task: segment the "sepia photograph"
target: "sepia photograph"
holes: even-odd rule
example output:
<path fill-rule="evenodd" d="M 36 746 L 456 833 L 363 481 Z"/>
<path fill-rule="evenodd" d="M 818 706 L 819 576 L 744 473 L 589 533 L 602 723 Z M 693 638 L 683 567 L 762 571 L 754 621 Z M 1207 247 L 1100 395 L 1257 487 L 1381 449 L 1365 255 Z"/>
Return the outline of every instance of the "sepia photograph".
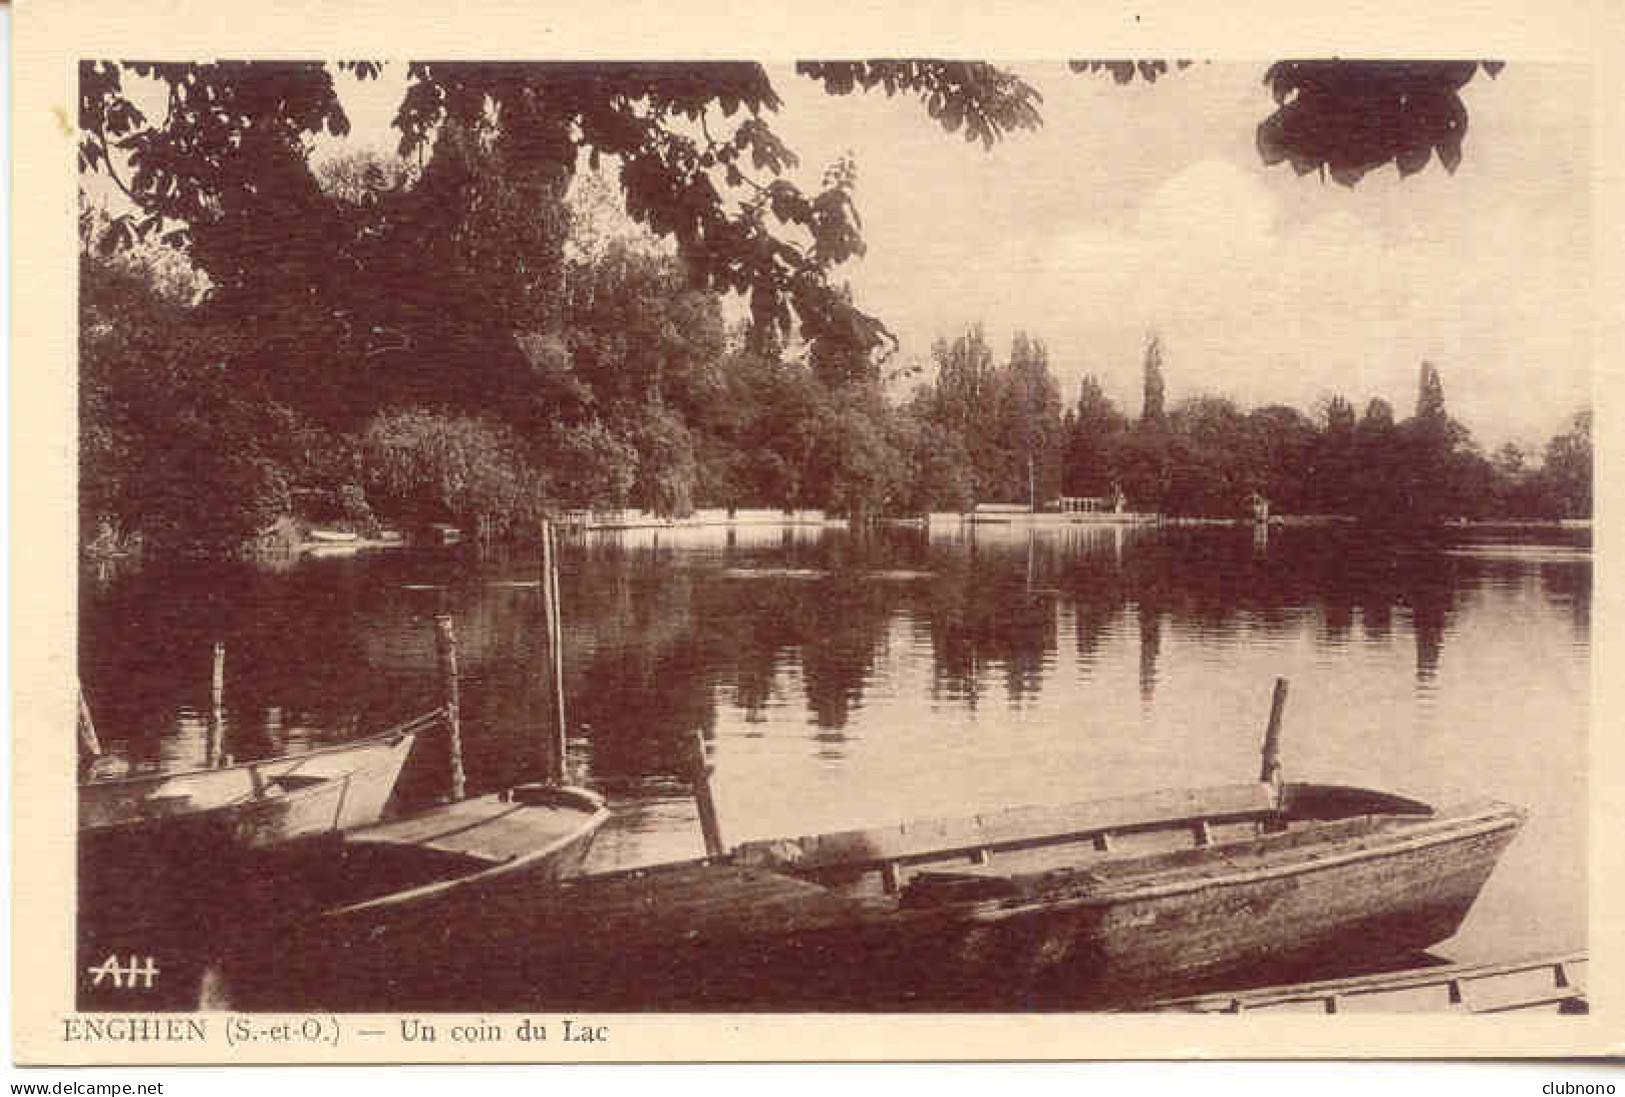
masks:
<path fill-rule="evenodd" d="M 1483 56 L 1429 41 L 1427 56 L 1068 55 L 1082 44 L 1057 38 L 1052 59 L 874 54 L 870 60 L 460 54 L 74 52 L 66 71 L 62 183 L 73 214 L 68 394 L 73 624 L 60 677 L 76 729 L 36 727 L 78 797 L 64 863 L 72 973 L 50 1039 L 116 1060 L 130 1040 L 273 1040 L 256 1018 L 304 1018 L 307 1043 L 447 1044 L 445 1014 L 479 1017 L 458 1036 L 501 1056 L 594 1054 L 623 1017 L 959 1017 L 1405 1015 L 1584 1026 L 1592 1005 L 1593 673 L 1596 70 L 1588 62 Z"/>

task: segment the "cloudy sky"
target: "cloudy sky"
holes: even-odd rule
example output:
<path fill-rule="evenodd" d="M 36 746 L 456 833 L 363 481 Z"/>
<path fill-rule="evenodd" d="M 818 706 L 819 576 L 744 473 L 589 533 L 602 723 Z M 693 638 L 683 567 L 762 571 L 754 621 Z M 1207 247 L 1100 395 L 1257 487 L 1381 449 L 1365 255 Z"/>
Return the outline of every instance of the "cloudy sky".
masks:
<path fill-rule="evenodd" d="M 1488 448 L 1510 439 L 1539 445 L 1590 397 L 1589 77 L 1580 66 L 1511 65 L 1494 81 L 1480 74 L 1463 93 L 1471 117 L 1464 162 L 1453 177 L 1436 163 L 1403 182 L 1392 168 L 1370 175 L 1353 190 L 1259 162 L 1253 130 L 1273 107 L 1258 64 L 1201 64 L 1149 86 L 1069 73 L 1063 65 L 1014 65 L 1044 95 L 1042 131 L 1015 134 L 989 152 L 940 131 L 914 100 L 857 95 L 833 99 L 786 67 L 771 70 L 785 103 L 773 126 L 803 160 L 797 182 L 814 189 L 825 166 L 847 150 L 855 155 L 868 257 L 845 270 L 862 305 L 881 316 L 901 338 L 901 360 L 928 364 L 931 342 L 980 320 L 1001 356 L 1016 329 L 1041 337 L 1069 401 L 1084 373 L 1094 373 L 1127 411 L 1138 412 L 1141 347 L 1152 329 L 1163 339 L 1170 400 L 1200 392 L 1228 395 L 1248 406 L 1281 401 L 1306 409 L 1325 394 L 1342 393 L 1358 405 L 1382 395 L 1404 416 L 1413 408 L 1419 363 L 1429 359 L 1442 371 L 1448 407 Z M 387 144 L 402 72 L 363 88 L 340 81 L 360 142 Z"/>

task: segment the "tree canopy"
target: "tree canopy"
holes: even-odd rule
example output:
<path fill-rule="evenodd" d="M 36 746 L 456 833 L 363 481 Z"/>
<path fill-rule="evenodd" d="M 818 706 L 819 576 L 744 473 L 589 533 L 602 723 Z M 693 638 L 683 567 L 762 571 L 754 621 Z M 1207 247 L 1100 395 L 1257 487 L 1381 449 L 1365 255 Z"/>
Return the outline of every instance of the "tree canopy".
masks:
<path fill-rule="evenodd" d="M 531 281 L 556 280 L 556 263 L 548 263 L 546 209 L 559 201 L 579 166 L 615 160 L 628 214 L 658 236 L 673 239 L 695 285 L 746 295 L 759 332 L 798 333 L 807 343 L 846 345 L 868 356 L 895 343 L 885 325 L 841 293 L 830 272 L 864 250 L 850 164 L 827 171 L 817 193 L 805 193 L 784 175 L 798 160 L 770 125 L 782 102 L 763 67 L 750 63 L 583 63 L 414 61 L 406 65 L 406 89 L 394 120 L 402 156 L 431 156 L 414 202 L 396 186 L 379 194 L 382 218 L 416 225 L 397 234 L 419 244 L 454 238 L 464 222 L 486 220 L 490 242 L 531 258 L 524 270 Z M 136 208 L 110 226 L 115 245 L 154 234 L 186 249 L 221 294 L 257 299 L 280 272 L 299 308 L 336 300 L 359 266 L 388 260 L 361 246 L 374 237 L 352 214 L 347 196 L 321 187 L 308 162 L 309 136 L 347 133 L 350 125 L 334 84 L 335 69 L 373 80 L 383 67 L 374 61 L 181 63 L 86 61 L 79 68 L 80 170 L 106 171 Z M 1265 163 L 1288 161 L 1300 172 L 1322 170 L 1348 185 L 1379 164 L 1394 162 L 1405 175 L 1420 169 L 1435 151 L 1448 171 L 1458 165 L 1468 117 L 1458 95 L 1479 63 L 1284 61 L 1264 74 L 1278 107 L 1259 125 L 1258 146 Z M 970 60 L 801 61 L 795 71 L 835 96 L 868 91 L 915 98 L 942 129 L 990 147 L 1005 136 L 1042 125 L 1041 94 L 1009 69 Z M 1073 62 L 1074 70 L 1153 80 L 1170 69 L 1167 62 Z M 128 92 L 129 75 L 163 88 L 164 114 L 148 118 Z M 525 326 L 557 326 L 556 295 L 540 293 Z M 280 253 L 310 256 L 295 270 L 264 262 L 265 245 L 275 242 Z M 334 304 L 328 309 L 354 321 L 354 309 Z"/>
<path fill-rule="evenodd" d="M 349 131 L 335 76 L 377 79 L 376 61 L 164 63 L 86 60 L 79 68 L 80 172 L 110 178 L 129 208 L 81 224 L 81 504 L 86 514 L 169 541 L 232 544 L 292 509 L 366 524 L 376 507 L 415 521 L 453 521 L 500 535 L 558 506 L 635 505 L 674 515 L 705 505 L 821 506 L 857 515 L 1124 492 L 1137 504 L 1193 513 L 1232 513 L 1246 493 L 1367 513 L 1445 514 L 1480 476 L 1463 431 L 1443 414 L 1443 386 L 1424 369 L 1418 414 L 1401 425 L 1379 399 L 1359 421 L 1341 396 L 1325 408 L 1324 429 L 1291 408 L 1243 409 L 1205 394 L 1165 407 L 1164 346 L 1148 342 L 1140 424 L 1132 424 L 1093 383 L 1067 408 L 1040 336 L 1019 332 L 1000 362 L 977 325 L 933 348 L 937 378 L 901 407 L 889 401 L 880 366 L 897 341 L 840 280 L 841 265 L 864 252 L 856 163 L 838 158 L 807 191 L 790 178 L 798 159 L 772 127 L 783 103 L 765 68 L 751 63 L 551 63 L 411 61 L 395 118 L 396 155 L 350 154 L 314 163 L 315 136 Z M 1467 118 L 1458 95 L 1478 63 L 1279 62 L 1264 75 L 1276 107 L 1257 130 L 1261 157 L 1351 184 L 1381 162 L 1411 174 L 1436 153 L 1448 171 L 1458 165 Z M 794 71 L 832 96 L 878 92 L 918 103 L 923 120 L 984 147 L 1042 125 L 1042 95 L 1012 70 L 973 60 L 802 61 Z M 1546 451 L 1546 466 L 1570 469 L 1569 508 L 1589 507 L 1589 437 L 1576 428 Z M 1188 62 L 1074 62 L 1120 82 L 1173 78 Z M 1404 490 L 1361 483 L 1362 462 L 1379 453 L 1417 471 Z M 637 240 L 595 225 L 594 203 L 637 226 Z M 749 321 L 728 325 L 725 295 L 747 300 Z"/>

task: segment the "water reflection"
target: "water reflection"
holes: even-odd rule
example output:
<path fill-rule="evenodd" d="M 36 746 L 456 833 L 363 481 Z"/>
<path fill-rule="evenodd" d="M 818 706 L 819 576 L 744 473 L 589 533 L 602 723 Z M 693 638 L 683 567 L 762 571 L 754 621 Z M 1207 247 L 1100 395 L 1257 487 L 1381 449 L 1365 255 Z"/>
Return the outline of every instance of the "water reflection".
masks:
<path fill-rule="evenodd" d="M 637 536 L 589 536 L 565 553 L 566 681 L 576 728 L 589 743 L 595 770 L 614 777 L 673 772 L 694 729 L 714 731 L 719 703 L 761 726 L 789 704 L 800 703 L 817 743 L 838 747 L 877 679 L 892 675 L 891 625 L 906 622 L 905 647 L 930 651 L 929 698 L 975 710 L 995 691 L 1000 707 L 1033 700 L 1054 670 L 1063 619 L 1074 635 L 1075 675 L 1085 680 L 1125 626 L 1137 640 L 1139 701 L 1154 703 L 1169 635 L 1205 650 L 1307 637 L 1323 653 L 1347 649 L 1357 626 L 1366 645 L 1389 646 L 1399 617 L 1414 648 L 1414 683 L 1421 694 L 1434 689 L 1457 613 L 1481 588 L 1514 589 L 1534 575 L 1542 602 L 1563 612 L 1577 645 L 1589 642 L 1591 567 L 1572 559 L 1531 565 L 1378 542 L 1346 531 L 1276 531 L 1265 554 L 1252 530 L 1162 530 L 1105 526 L 1062 529 L 1052 536 L 995 527 L 943 536 L 897 527 L 865 538 L 801 529 L 663 530 Z M 535 763 L 522 737 L 542 699 L 536 593 L 528 560 L 510 556 L 482 562 L 396 554 L 269 572 L 246 566 L 102 571 L 85 584 L 82 670 L 102 727 L 140 763 L 197 766 L 211 755 L 204 717 L 212 641 L 227 643 L 229 721 L 221 751 L 243 758 L 290 749 L 316 733 L 378 725 L 434 702 L 432 616 L 454 613 L 465 666 L 481 687 L 467 690 L 465 718 L 479 730 L 472 767 L 494 777 Z"/>

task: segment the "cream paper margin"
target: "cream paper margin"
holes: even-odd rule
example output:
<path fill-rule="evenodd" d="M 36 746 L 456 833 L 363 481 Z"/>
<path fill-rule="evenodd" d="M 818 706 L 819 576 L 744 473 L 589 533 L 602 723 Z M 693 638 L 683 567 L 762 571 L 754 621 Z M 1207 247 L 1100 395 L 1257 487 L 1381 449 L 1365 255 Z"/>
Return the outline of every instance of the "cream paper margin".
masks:
<path fill-rule="evenodd" d="M 1606 672 L 1619 653 L 1620 602 L 1610 566 L 1622 492 L 1611 480 L 1621 408 L 1622 194 L 1625 9 L 1604 2 L 1503 0 L 1351 3 L 1320 11 L 1307 1 L 1249 0 L 1242 4 L 1114 0 L 1079 10 L 1061 0 L 1018 0 L 973 6 L 918 0 L 886 4 L 839 0 L 789 7 L 758 0 L 598 0 L 592 3 L 445 5 L 419 0 L 227 0 L 115 5 L 95 0 L 16 0 L 13 29 L 13 621 L 13 1055 L 20 1064 L 863 1060 L 1569 1056 L 1625 1053 L 1621 888 L 1611 871 L 1625 813 L 1616 711 L 1625 711 L 1625 689 Z M 207 1015 L 209 1043 L 67 1043 L 61 1036 L 73 1009 L 72 893 L 76 564 L 74 337 L 75 61 L 82 57 L 408 58 L 427 55 L 471 59 L 638 58 L 786 60 L 822 56 L 974 56 L 1007 61 L 1069 57 L 1197 57 L 1257 61 L 1289 56 L 1480 57 L 1593 65 L 1593 118 L 1594 386 L 1598 464 L 1597 574 L 1593 598 L 1590 870 L 1591 1016 L 1228 1017 L 1224 1016 L 746 1014 L 532 1014 L 554 1025 L 565 1016 L 611 1027 L 608 1045 L 422 1044 L 347 1036 L 336 1048 L 283 1045 L 231 1051 L 220 1036 L 227 1015 Z M 395 1017 L 343 1017 L 347 1032 L 372 1021 L 398 1033 Z"/>

